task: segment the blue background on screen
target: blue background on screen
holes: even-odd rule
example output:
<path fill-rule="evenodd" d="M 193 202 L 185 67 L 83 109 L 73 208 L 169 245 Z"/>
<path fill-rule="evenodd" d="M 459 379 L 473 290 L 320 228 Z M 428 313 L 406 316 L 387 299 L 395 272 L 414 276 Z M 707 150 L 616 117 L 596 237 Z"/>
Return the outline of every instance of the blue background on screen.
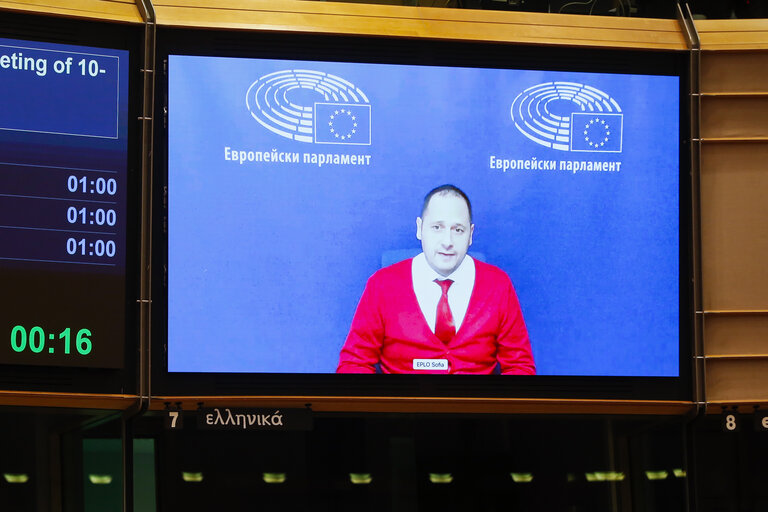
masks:
<path fill-rule="evenodd" d="M 102 200 L 116 211 L 116 224 L 86 231 L 111 232 L 110 238 L 116 242 L 114 257 L 109 260 L 115 266 L 87 266 L 89 273 L 121 273 L 125 272 L 128 186 L 128 169 L 129 51 L 123 50 L 0 38 L 0 193 L 57 198 Z M 74 259 L 104 263 L 105 259 L 90 255 L 71 257 L 67 253 L 65 243 L 70 233 L 77 233 L 78 226 L 67 221 L 67 208 L 79 203 L 40 199 L 36 205 L 29 202 L 22 208 L 7 198 L 0 202 L 0 224 L 11 224 L 9 210 L 22 219 L 17 225 L 60 230 L 59 234 L 37 238 L 31 245 L 29 236 L 19 237 L 27 231 L 9 229 L 0 234 L 0 245 L 24 247 L 23 252 L 41 255 L 39 260 L 2 260 L 0 266 L 30 268 L 48 267 L 75 273 L 84 271 L 80 266 L 55 262 Z M 116 179 L 116 194 L 98 198 L 87 192 L 67 190 L 70 175 L 80 179 L 85 176 Z M 46 67 L 14 69 L 13 54 L 32 59 Z M 57 73 L 54 68 L 55 61 L 66 62 L 71 57 L 70 72 Z M 87 62 L 96 61 L 103 74 L 93 67 L 96 76 L 91 76 Z M 86 59 L 85 77 L 78 63 Z"/>
<path fill-rule="evenodd" d="M 110 138 L 118 138 L 121 89 L 120 64 L 119 55 L 127 56 L 127 52 L 70 46 L 33 43 L 0 39 L 0 96 L 3 100 L 3 107 L 0 111 L 0 128 L 4 129 Z M 127 75 L 122 78 L 127 86 Z"/>
<path fill-rule="evenodd" d="M 473 203 L 475 229 L 472 249 L 510 274 L 522 306 L 539 375 L 678 376 L 679 337 L 679 86 L 677 77 L 585 73 L 171 56 L 169 62 L 169 372 L 333 372 L 366 279 L 379 268 L 384 251 L 419 247 L 414 224 L 425 192 L 447 182 L 466 190 Z M 252 116 L 245 98 L 250 85 L 265 74 L 292 69 L 316 70 L 342 77 L 364 92 L 370 106 L 369 146 L 297 142 L 268 130 Z M 516 128 L 509 111 L 515 98 L 527 88 L 552 81 L 578 82 L 602 90 L 620 105 L 623 123 L 621 152 L 559 151 L 534 143 Z M 224 150 L 299 153 L 299 163 L 226 160 Z M 303 153 L 370 155 L 370 165 L 317 165 L 303 161 Z M 490 158 L 556 161 L 556 170 L 504 170 L 490 166 Z M 620 162 L 619 172 L 560 171 L 560 161 Z M 311 92 L 296 91 L 295 102 L 310 101 Z"/>

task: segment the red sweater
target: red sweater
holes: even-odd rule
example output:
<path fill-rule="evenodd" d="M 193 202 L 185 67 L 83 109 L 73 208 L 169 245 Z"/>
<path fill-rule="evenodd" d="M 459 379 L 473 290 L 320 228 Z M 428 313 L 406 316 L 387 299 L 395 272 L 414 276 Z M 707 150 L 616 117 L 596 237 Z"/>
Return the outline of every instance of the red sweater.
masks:
<path fill-rule="evenodd" d="M 475 260 L 475 281 L 467 311 L 459 330 L 450 342 L 444 343 L 431 331 L 422 313 L 413 289 L 411 271 L 413 260 L 409 259 L 379 270 L 368 281 L 355 313 L 349 333 L 341 352 L 337 373 L 375 373 L 374 365 L 379 362 L 383 373 L 491 374 L 499 362 L 502 374 L 536 374 L 526 327 L 515 291 L 507 274 L 497 267 Z M 413 370 L 413 359 L 448 359 L 449 370 L 434 371 Z"/>

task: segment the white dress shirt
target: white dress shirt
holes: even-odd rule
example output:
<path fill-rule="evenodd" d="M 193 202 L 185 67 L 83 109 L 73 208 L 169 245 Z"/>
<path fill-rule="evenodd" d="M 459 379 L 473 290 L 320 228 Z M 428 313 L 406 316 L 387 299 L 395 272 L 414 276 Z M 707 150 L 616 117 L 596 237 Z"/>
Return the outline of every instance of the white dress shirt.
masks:
<path fill-rule="evenodd" d="M 413 287 L 419 306 L 428 325 L 433 332 L 435 331 L 436 313 L 438 303 L 442 294 L 441 288 L 434 280 L 452 279 L 453 283 L 448 290 L 448 300 L 457 333 L 467 312 L 475 280 L 475 265 L 473 259 L 467 254 L 457 269 L 448 276 L 442 276 L 429 266 L 429 265 L 423 252 L 412 259 L 412 275 Z"/>

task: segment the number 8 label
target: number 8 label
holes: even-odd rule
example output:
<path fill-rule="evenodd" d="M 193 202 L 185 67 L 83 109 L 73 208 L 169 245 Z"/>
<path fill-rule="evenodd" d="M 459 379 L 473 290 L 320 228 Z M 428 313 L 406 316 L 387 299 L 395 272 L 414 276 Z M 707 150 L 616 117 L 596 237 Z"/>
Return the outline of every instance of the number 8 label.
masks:
<path fill-rule="evenodd" d="M 734 432 L 739 430 L 738 418 L 735 413 L 730 413 L 723 416 L 723 430 L 729 432 Z"/>

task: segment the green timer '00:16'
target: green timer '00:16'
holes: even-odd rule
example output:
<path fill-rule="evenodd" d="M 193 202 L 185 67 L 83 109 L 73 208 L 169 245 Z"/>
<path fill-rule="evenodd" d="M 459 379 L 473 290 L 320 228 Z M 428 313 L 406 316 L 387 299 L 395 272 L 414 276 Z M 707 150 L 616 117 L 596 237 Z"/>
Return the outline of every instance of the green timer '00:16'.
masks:
<path fill-rule="evenodd" d="M 44 351 L 46 347 L 46 340 L 53 341 L 57 339 L 63 341 L 63 348 L 51 343 L 48 347 L 47 352 L 51 354 L 55 353 L 57 349 L 62 350 L 64 354 L 71 354 L 71 329 L 67 328 L 60 332 L 57 337 L 54 333 L 46 334 L 42 327 L 36 326 L 31 328 L 28 333 L 24 326 L 18 325 L 11 330 L 10 337 L 11 348 L 16 352 L 23 352 L 28 348 L 34 353 L 39 353 Z M 79 329 L 75 337 L 75 350 L 81 355 L 86 355 L 90 353 L 92 349 L 92 343 L 90 339 L 91 333 L 90 329 Z"/>

